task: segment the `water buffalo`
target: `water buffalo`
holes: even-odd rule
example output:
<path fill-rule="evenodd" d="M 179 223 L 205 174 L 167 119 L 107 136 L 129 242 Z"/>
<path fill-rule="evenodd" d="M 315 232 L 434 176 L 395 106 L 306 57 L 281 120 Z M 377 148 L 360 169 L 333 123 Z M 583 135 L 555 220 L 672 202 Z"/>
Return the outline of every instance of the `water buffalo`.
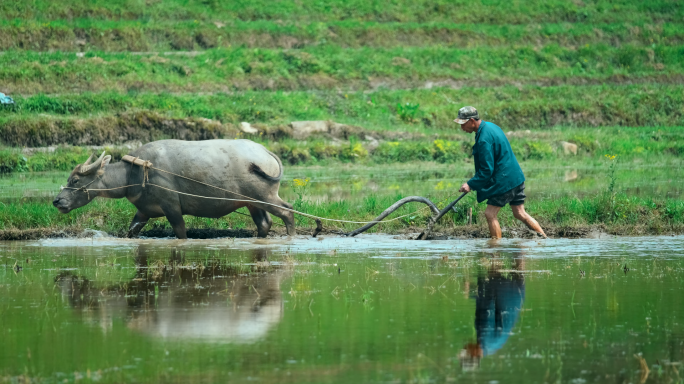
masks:
<path fill-rule="evenodd" d="M 135 237 L 150 218 L 166 217 L 178 238 L 187 239 L 184 215 L 211 218 L 219 218 L 243 207 L 248 207 L 260 237 L 266 237 L 272 224 L 270 213 L 282 219 L 290 236 L 295 234 L 293 213 L 280 207 L 293 208 L 278 196 L 279 182 L 283 173 L 283 167 L 279 158 L 261 145 L 249 140 L 214 140 L 200 141 L 163 140 L 149 143 L 128 154 L 151 162 L 154 167 L 211 185 L 209 186 L 149 168 L 145 188 L 143 185 L 144 167 L 126 162 L 110 163 L 111 157 L 103 154 L 92 164 L 93 155 L 83 164 L 76 166 L 69 177 L 67 187 L 60 192 L 52 203 L 63 214 L 87 204 L 95 197 L 127 198 L 138 210 L 133 219 L 128 232 L 128 237 Z M 273 205 L 257 203 L 209 199 L 180 194 L 162 188 L 195 195 L 236 199 L 243 199 L 247 196 Z M 210 186 L 216 186 L 238 194 L 226 192 Z"/>

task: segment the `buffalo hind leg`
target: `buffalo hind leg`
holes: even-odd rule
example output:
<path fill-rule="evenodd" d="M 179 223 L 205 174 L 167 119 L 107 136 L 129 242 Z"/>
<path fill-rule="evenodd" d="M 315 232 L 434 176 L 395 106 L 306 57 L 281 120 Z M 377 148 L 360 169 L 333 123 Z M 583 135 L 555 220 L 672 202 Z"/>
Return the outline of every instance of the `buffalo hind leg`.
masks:
<path fill-rule="evenodd" d="M 277 197 L 277 198 L 269 202 L 275 205 L 263 205 L 263 210 L 264 210 L 281 219 L 285 224 L 288 236 L 292 236 L 296 235 L 295 226 L 294 213 L 289 210 L 278 207 L 281 206 L 292 210 L 293 206 L 285 202 L 281 199 Z"/>
<path fill-rule="evenodd" d="M 138 210 L 132 221 L 127 234 L 127 238 L 137 238 L 142 228 L 145 226 L 149 219 L 150 218 L 143 214 Z"/>
<path fill-rule="evenodd" d="M 251 206 L 247 206 L 253 220 L 256 225 L 257 229 L 257 236 L 262 238 L 267 236 L 272 225 L 272 220 L 268 212 L 262 209 L 255 207 Z"/>
<path fill-rule="evenodd" d="M 179 207 L 169 206 L 171 205 L 167 205 L 161 207 L 164 214 L 172 227 L 175 234 L 177 238 L 182 239 L 187 239 L 187 233 L 184 219 Z"/>

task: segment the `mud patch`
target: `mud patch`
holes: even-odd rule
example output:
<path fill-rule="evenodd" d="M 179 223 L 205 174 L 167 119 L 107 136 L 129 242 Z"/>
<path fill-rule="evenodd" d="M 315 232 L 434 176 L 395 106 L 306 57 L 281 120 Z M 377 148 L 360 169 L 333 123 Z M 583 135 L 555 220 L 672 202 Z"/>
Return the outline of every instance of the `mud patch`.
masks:
<path fill-rule="evenodd" d="M 642 225 L 628 226 L 626 225 L 611 227 L 600 225 L 568 226 L 558 227 L 550 225 L 542 225 L 549 238 L 563 238 L 576 239 L 580 238 L 599 239 L 615 236 L 677 235 L 684 234 L 684 225 L 666 227 L 653 227 Z M 125 238 L 125 232 L 113 233 L 77 228 L 58 229 L 54 228 L 44 228 L 27 230 L 9 229 L 0 231 L 0 240 L 34 240 L 54 238 L 70 238 L 103 237 L 109 236 L 121 238 Z M 428 240 L 467 239 L 486 239 L 491 238 L 487 226 L 474 225 L 449 228 L 437 228 Z M 188 239 L 249 238 L 257 238 L 256 230 L 248 229 L 202 229 L 187 229 Z M 392 236 L 399 240 L 414 240 L 425 228 L 409 227 L 404 229 L 387 232 L 372 232 L 365 235 Z M 522 227 L 511 227 L 502 229 L 503 238 L 512 238 L 535 239 L 539 238 L 534 232 Z M 171 229 L 157 228 L 141 232 L 140 237 L 147 238 L 170 238 L 175 239 L 175 235 Z M 269 232 L 268 238 L 279 238 L 287 236 L 286 229 L 282 226 L 274 225 Z M 320 235 L 328 237 L 345 237 L 345 233 L 339 230 L 324 228 Z M 296 229 L 297 235 L 310 237 L 314 232 L 313 228 L 301 227 Z"/>
<path fill-rule="evenodd" d="M 187 235 L 188 239 L 204 239 L 227 238 L 249 238 L 256 237 L 256 231 L 245 229 L 233 229 L 229 230 L 211 229 L 187 229 Z M 141 232 L 140 237 L 155 238 L 175 238 L 174 232 L 170 229 L 153 229 L 151 230 Z"/>
<path fill-rule="evenodd" d="M 74 229 L 64 229 L 42 228 L 40 229 L 32 229 L 26 230 L 12 229 L 0 231 L 0 240 L 35 240 L 49 238 L 64 238 L 75 237 L 82 231 Z"/>

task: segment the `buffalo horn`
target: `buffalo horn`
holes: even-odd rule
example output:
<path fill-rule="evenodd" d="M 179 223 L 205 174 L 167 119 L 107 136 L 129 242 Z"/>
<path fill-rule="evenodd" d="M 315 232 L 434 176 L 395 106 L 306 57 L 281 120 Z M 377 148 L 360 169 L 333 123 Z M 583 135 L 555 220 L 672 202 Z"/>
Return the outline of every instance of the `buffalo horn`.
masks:
<path fill-rule="evenodd" d="M 86 166 L 90 164 L 93 159 L 94 155 L 92 153 L 83 165 L 84 166 Z"/>
<path fill-rule="evenodd" d="M 105 155 L 105 151 L 103 151 L 103 152 L 100 156 L 95 162 L 91 164 L 85 163 L 81 166 L 80 173 L 84 175 L 90 173 L 94 170 L 100 169 L 99 168 Z"/>

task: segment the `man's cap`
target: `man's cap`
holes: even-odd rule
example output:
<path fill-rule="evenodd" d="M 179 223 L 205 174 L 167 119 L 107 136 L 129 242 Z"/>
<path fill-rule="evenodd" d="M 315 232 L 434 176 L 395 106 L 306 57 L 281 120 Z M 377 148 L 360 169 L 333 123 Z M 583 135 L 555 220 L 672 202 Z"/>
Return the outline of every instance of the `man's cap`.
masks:
<path fill-rule="evenodd" d="M 461 108 L 458 113 L 458 118 L 453 121 L 459 124 L 464 124 L 470 119 L 474 119 L 479 120 L 479 116 L 478 112 L 474 107 L 470 106 L 466 106 L 462 108 Z"/>

